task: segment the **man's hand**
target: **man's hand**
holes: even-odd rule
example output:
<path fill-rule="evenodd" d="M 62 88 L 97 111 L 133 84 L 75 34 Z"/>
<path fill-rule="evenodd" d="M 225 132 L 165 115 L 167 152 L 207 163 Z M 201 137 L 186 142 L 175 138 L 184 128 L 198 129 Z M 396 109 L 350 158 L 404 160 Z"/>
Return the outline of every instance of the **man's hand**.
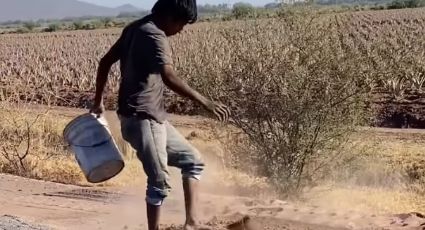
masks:
<path fill-rule="evenodd" d="M 90 108 L 90 113 L 95 114 L 98 116 L 100 116 L 105 112 L 105 108 L 103 103 L 95 103 L 91 109 Z"/>
<path fill-rule="evenodd" d="M 229 119 L 231 114 L 230 109 L 226 106 L 220 103 L 215 102 L 211 101 L 209 101 L 205 104 L 205 108 L 209 111 L 215 114 L 216 117 L 222 122 L 227 122 Z"/>

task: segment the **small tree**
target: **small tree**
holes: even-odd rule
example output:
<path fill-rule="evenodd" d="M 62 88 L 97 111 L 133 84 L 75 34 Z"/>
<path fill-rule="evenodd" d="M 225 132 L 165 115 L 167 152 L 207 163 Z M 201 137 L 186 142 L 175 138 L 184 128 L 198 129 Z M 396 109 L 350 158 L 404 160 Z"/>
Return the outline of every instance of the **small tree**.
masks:
<path fill-rule="evenodd" d="M 54 23 L 50 24 L 47 28 L 44 29 L 45 32 L 55 32 L 60 30 L 60 25 L 56 23 Z"/>
<path fill-rule="evenodd" d="M 80 30 L 84 29 L 84 24 L 83 22 L 79 20 L 80 21 L 75 21 L 73 22 L 73 26 L 74 30 Z"/>
<path fill-rule="evenodd" d="M 416 8 L 425 6 L 425 1 L 423 0 L 394 0 L 393 3 L 392 1 L 388 7 L 388 9 L 394 9 L 411 8 Z"/>
<path fill-rule="evenodd" d="M 246 3 L 235 3 L 233 7 L 232 14 L 235 18 L 239 19 L 251 17 L 255 16 L 256 11 L 254 7 L 250 4 Z"/>
<path fill-rule="evenodd" d="M 22 28 L 18 28 L 15 32 L 19 34 L 29 33 L 30 32 L 27 28 L 23 27 Z"/>
<path fill-rule="evenodd" d="M 83 29 L 88 30 L 93 30 L 98 29 L 104 27 L 104 25 L 102 21 L 100 20 L 93 20 L 87 23 L 83 26 Z"/>
<path fill-rule="evenodd" d="M 115 24 L 112 18 L 108 17 L 104 17 L 106 18 L 102 18 L 100 21 L 102 25 L 106 28 L 114 27 Z"/>
<path fill-rule="evenodd" d="M 32 30 L 38 26 L 40 26 L 35 23 L 36 22 L 30 21 L 29 22 L 25 22 L 23 25 L 23 27 L 27 29 L 29 31 L 34 31 Z"/>

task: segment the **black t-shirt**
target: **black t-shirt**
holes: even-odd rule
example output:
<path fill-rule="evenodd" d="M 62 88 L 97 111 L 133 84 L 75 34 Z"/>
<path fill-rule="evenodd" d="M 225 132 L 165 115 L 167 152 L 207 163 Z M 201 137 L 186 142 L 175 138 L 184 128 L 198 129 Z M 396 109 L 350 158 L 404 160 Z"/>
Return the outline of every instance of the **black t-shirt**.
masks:
<path fill-rule="evenodd" d="M 121 80 L 119 92 L 118 107 L 118 114 L 126 116 L 144 116 L 152 118 L 161 123 L 166 120 L 166 114 L 163 95 L 165 86 L 160 73 L 164 65 L 173 65 L 171 50 L 167 37 L 164 32 L 156 26 L 152 20 L 152 16 L 148 16 L 132 23 L 125 28 L 116 44 L 119 48 L 121 54 L 120 59 Z"/>

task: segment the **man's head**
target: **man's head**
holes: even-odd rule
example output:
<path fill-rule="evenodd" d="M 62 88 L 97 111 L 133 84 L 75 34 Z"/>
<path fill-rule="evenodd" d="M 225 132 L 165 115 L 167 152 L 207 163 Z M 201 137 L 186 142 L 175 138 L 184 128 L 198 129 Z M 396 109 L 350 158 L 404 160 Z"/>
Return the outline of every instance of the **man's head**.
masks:
<path fill-rule="evenodd" d="M 163 29 L 167 36 L 171 36 L 176 34 L 180 32 L 186 24 L 191 24 L 197 21 L 197 9 L 196 0 L 158 0 L 154 6 L 152 10 L 152 14 L 161 21 L 161 29 Z"/>

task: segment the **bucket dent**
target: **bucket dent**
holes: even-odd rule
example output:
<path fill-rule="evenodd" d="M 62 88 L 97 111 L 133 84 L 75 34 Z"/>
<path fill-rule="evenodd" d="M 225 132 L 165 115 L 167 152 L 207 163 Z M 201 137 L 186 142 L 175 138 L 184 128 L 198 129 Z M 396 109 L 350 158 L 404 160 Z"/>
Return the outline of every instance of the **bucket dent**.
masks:
<path fill-rule="evenodd" d="M 92 114 L 84 114 L 71 121 L 64 130 L 64 136 L 65 140 L 70 146 L 80 167 L 89 183 L 101 183 L 114 177 L 122 171 L 125 166 L 122 156 L 110 132 L 107 121 L 104 117 L 98 117 Z"/>

